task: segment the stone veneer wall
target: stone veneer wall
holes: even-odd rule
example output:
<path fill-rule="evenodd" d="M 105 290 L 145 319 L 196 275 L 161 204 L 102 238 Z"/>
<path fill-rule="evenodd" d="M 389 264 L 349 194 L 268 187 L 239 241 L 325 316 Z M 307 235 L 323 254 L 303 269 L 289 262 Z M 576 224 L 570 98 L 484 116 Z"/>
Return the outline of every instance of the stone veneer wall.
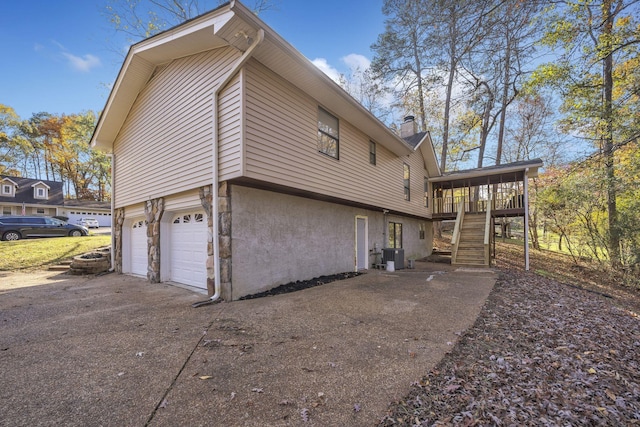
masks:
<path fill-rule="evenodd" d="M 123 255 L 123 226 L 125 218 L 125 212 L 124 208 L 115 209 L 114 216 L 114 240 L 115 248 L 113 248 L 115 260 L 115 266 L 114 266 L 116 273 L 122 273 Z"/>
<path fill-rule="evenodd" d="M 161 279 L 160 270 L 160 223 L 164 210 L 164 198 L 158 198 L 146 201 L 144 208 L 146 219 L 148 223 L 147 228 L 148 265 L 147 276 L 148 280 L 152 283 L 160 283 Z"/>
<path fill-rule="evenodd" d="M 219 183 L 218 201 L 219 225 L 219 252 L 220 271 L 221 291 L 223 298 L 229 301 L 232 299 L 232 238 L 231 233 L 232 229 L 231 194 L 231 187 L 227 181 Z"/>
<path fill-rule="evenodd" d="M 219 183 L 218 204 L 219 227 L 218 234 L 220 252 L 219 257 L 220 267 L 221 297 L 227 300 L 231 300 L 231 282 L 232 278 L 231 273 L 232 256 L 231 249 L 231 192 L 230 187 L 226 181 Z M 210 295 L 213 295 L 215 282 L 215 264 L 213 246 L 213 233 L 212 198 L 211 187 L 207 186 L 200 188 L 199 194 L 202 205 L 207 215 L 208 234 L 207 261 L 207 288 Z"/>
<path fill-rule="evenodd" d="M 213 227 L 212 206 L 212 195 L 211 186 L 205 186 L 199 188 L 199 197 L 203 208 L 207 216 L 207 229 L 208 233 L 207 240 L 207 259 L 206 263 L 207 277 L 207 288 L 209 295 L 213 295 L 214 291 L 215 278 L 213 245 L 212 232 Z"/>

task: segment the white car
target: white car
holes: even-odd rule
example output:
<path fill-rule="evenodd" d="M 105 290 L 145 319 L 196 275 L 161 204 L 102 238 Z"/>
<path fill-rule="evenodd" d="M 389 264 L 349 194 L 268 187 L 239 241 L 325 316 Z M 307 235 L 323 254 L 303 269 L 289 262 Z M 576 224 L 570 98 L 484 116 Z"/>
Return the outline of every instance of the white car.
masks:
<path fill-rule="evenodd" d="M 88 228 L 99 228 L 100 226 L 96 218 L 82 218 L 79 222 L 79 224 Z"/>

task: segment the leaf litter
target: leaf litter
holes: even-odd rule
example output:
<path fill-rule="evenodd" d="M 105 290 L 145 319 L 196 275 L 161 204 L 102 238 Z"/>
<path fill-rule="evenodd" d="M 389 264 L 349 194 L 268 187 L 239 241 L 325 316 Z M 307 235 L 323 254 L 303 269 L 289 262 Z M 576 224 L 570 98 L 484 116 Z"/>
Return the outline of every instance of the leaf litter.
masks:
<path fill-rule="evenodd" d="M 506 425 L 640 425 L 640 320 L 634 312 L 617 306 L 612 299 L 600 293 L 585 290 L 528 272 L 503 269 L 493 290 L 474 325 L 461 336 L 460 340 L 438 365 L 419 381 L 412 384 L 409 394 L 404 398 L 391 404 L 386 415 L 378 426 Z"/>

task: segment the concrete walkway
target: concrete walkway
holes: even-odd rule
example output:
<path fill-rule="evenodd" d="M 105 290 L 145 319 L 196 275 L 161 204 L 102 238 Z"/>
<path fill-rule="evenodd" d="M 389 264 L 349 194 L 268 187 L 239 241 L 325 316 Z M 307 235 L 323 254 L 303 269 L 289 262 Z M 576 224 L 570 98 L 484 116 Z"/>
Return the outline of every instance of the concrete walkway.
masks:
<path fill-rule="evenodd" d="M 76 277 L 46 273 L 0 273 L 0 425 L 133 426 L 373 426 L 385 413 L 389 403 L 406 395 L 412 382 L 420 380 L 456 342 L 459 335 L 474 322 L 495 281 L 495 274 L 488 270 L 461 271 L 442 264 L 416 263 L 417 269 L 390 273 L 375 271 L 353 278 L 285 295 L 193 308 L 189 305 L 204 296 L 166 284 L 152 285 L 138 278 L 113 274 L 97 277 Z"/>

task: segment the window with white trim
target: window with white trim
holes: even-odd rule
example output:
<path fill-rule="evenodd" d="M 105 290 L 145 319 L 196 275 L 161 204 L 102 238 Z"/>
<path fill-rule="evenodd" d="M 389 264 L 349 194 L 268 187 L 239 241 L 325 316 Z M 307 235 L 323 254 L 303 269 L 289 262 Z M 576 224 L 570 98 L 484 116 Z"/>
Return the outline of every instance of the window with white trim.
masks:
<path fill-rule="evenodd" d="M 375 165 L 376 165 L 376 143 L 372 141 L 369 141 L 369 158 L 370 164 Z"/>
<path fill-rule="evenodd" d="M 408 164 L 404 163 L 403 166 L 403 175 L 404 195 L 404 199 L 408 201 L 410 200 L 410 168 Z"/>
<path fill-rule="evenodd" d="M 12 186 L 7 184 L 3 184 L 2 187 L 2 194 L 6 196 L 12 196 L 13 194 L 12 190 Z"/>
<path fill-rule="evenodd" d="M 333 158 L 339 159 L 339 123 L 338 119 L 320 107 L 318 109 L 318 151 Z"/>
<path fill-rule="evenodd" d="M 47 188 L 39 186 L 38 187 L 34 187 L 34 198 L 41 199 L 47 199 L 48 197 L 48 193 Z"/>

